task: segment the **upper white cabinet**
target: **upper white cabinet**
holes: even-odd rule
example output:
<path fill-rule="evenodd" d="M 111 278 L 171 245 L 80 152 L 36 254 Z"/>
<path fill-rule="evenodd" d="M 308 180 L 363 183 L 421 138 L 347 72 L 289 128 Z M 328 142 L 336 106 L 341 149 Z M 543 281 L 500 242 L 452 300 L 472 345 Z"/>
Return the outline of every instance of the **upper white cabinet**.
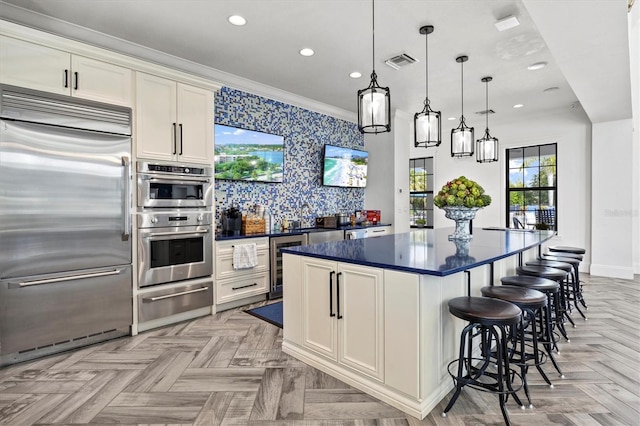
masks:
<path fill-rule="evenodd" d="M 0 36 L 0 79 L 2 83 L 71 96 L 113 104 L 128 106 L 132 106 L 132 71 L 127 68 L 77 55 L 73 55 L 67 52 L 9 37 Z"/>
<path fill-rule="evenodd" d="M 137 154 L 139 158 L 212 164 L 213 160 L 213 133 L 214 95 L 212 91 L 188 85 L 153 75 L 139 72 L 136 75 L 136 124 Z"/>

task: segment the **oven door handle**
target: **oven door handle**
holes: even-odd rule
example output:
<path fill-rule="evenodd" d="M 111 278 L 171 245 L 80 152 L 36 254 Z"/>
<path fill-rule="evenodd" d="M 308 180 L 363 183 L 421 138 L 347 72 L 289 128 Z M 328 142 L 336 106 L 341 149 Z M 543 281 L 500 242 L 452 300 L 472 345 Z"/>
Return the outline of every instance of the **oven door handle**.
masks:
<path fill-rule="evenodd" d="M 185 295 L 189 294 L 196 293 L 209 290 L 208 289 L 208 287 L 203 287 L 201 288 L 184 291 L 172 294 L 147 298 L 143 298 L 143 302 L 152 302 Z"/>
<path fill-rule="evenodd" d="M 177 177 L 158 177 L 142 176 L 142 180 L 147 180 L 150 182 L 167 182 L 180 184 L 187 183 L 204 183 L 202 184 L 210 183 L 210 179 L 198 177 L 189 177 L 185 176 Z"/>
<path fill-rule="evenodd" d="M 143 235 L 143 238 L 159 237 L 166 236 L 173 236 L 178 235 L 182 236 L 189 235 L 201 235 L 209 233 L 209 230 L 204 230 L 200 231 L 187 231 L 165 232 L 151 232 L 146 235 Z"/>
<path fill-rule="evenodd" d="M 106 276 L 117 275 L 121 273 L 123 269 L 117 269 L 115 270 L 85 274 L 75 275 L 55 278 L 34 280 L 28 281 L 14 282 L 10 282 L 9 285 L 10 288 L 19 288 L 31 286 L 48 284 L 62 282 L 84 279 L 96 278 Z"/>

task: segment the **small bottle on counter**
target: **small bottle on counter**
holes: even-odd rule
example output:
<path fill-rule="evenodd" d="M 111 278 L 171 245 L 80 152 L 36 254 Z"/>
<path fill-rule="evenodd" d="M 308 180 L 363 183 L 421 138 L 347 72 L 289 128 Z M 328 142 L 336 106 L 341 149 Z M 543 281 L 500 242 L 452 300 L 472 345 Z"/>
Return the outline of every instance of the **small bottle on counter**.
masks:
<path fill-rule="evenodd" d="M 355 214 L 351 214 L 350 217 L 350 224 L 352 227 L 355 226 L 356 222 L 356 219 Z"/>

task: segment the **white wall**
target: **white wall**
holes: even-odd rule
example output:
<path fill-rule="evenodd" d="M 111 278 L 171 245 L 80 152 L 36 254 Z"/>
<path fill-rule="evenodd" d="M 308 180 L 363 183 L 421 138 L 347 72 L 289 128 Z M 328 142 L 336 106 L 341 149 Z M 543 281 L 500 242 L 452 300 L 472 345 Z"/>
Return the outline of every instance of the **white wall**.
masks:
<path fill-rule="evenodd" d="M 593 124 L 592 143 L 592 240 L 591 248 L 592 254 L 591 274 L 594 275 L 633 279 L 632 251 L 633 245 L 631 236 L 633 191 L 639 187 L 632 179 L 633 156 L 632 137 L 632 119 Z"/>
<path fill-rule="evenodd" d="M 633 256 L 634 274 L 640 274 L 640 162 L 640 6 L 636 4 L 629 15 L 629 33 L 631 80 L 633 120 L 633 125 L 634 129 L 632 138 L 634 165 L 632 169 L 633 173 L 632 180 L 634 184 L 632 206 L 632 220 Z"/>

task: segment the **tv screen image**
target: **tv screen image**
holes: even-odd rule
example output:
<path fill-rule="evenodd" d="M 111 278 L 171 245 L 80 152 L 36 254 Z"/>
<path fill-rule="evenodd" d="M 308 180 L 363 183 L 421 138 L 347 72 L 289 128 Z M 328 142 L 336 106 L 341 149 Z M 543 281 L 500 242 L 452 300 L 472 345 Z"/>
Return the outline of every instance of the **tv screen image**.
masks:
<path fill-rule="evenodd" d="M 347 187 L 365 187 L 367 179 L 368 153 L 365 151 L 329 145 L 325 145 L 324 150 L 323 179 L 322 183 L 326 186 Z"/>
<path fill-rule="evenodd" d="M 284 156 L 284 136 L 223 125 L 215 123 L 215 147 L 214 151 L 215 161 L 214 167 L 216 179 L 264 182 L 283 182 Z"/>

